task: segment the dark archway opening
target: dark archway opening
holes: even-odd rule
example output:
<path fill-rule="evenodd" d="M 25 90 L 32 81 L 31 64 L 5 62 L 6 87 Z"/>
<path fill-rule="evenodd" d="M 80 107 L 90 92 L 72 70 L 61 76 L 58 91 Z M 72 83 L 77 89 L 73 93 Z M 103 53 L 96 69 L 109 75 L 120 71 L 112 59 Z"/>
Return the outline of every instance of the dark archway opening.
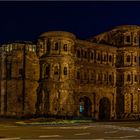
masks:
<path fill-rule="evenodd" d="M 106 120 L 110 119 L 110 110 L 111 106 L 110 102 L 108 98 L 105 97 L 101 99 L 99 103 L 99 119 L 102 120 Z"/>
<path fill-rule="evenodd" d="M 92 110 L 92 104 L 89 98 L 85 96 L 84 97 L 79 99 L 79 110 L 81 115 L 85 117 L 91 117 L 92 113 L 91 114 Z"/>

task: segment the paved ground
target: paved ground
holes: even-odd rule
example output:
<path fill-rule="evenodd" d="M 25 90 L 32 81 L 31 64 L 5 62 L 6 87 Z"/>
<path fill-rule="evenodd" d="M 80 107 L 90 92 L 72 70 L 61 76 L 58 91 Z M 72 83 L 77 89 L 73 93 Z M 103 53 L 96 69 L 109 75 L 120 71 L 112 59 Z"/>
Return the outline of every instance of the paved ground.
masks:
<path fill-rule="evenodd" d="M 11 140 L 25 139 L 97 139 L 101 140 L 106 139 L 140 139 L 140 122 L 95 122 L 87 124 L 76 125 L 70 126 L 72 125 L 58 126 L 23 126 L 15 125 L 14 122 L 8 123 L 10 122 L 4 121 L 0 121 L 0 140 L 3 139 L 3 140 L 7 139 Z"/>

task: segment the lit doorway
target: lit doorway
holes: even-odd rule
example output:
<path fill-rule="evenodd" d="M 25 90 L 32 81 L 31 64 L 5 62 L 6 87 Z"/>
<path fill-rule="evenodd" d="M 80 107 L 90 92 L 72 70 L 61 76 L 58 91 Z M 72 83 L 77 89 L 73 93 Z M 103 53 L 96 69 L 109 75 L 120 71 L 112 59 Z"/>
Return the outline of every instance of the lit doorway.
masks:
<path fill-rule="evenodd" d="M 92 110 L 92 105 L 91 101 L 88 97 L 84 96 L 84 97 L 79 99 L 79 111 L 82 116 L 87 117 L 91 117 L 92 113 L 91 114 Z"/>

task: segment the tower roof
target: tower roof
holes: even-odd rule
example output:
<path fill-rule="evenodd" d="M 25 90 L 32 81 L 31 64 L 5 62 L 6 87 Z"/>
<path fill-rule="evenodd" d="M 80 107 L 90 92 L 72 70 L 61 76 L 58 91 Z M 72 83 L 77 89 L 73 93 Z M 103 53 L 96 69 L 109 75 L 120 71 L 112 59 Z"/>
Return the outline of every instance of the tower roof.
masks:
<path fill-rule="evenodd" d="M 77 37 L 72 33 L 64 31 L 48 31 L 50 32 L 45 32 L 38 37 L 40 38 L 44 37 L 42 38 L 49 37 L 54 37 L 57 36 L 55 37 L 59 36 L 66 37 L 74 39 Z"/>

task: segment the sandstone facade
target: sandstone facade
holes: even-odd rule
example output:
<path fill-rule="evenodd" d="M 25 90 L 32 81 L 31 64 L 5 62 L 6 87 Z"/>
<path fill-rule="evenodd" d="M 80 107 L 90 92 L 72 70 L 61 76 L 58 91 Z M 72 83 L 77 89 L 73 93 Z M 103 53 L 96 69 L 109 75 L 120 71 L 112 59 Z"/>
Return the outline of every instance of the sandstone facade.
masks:
<path fill-rule="evenodd" d="M 0 95 L 0 114 L 4 116 L 23 116 L 37 114 L 69 116 L 80 116 L 91 117 L 97 119 L 115 119 L 119 118 L 134 119 L 138 119 L 140 111 L 140 51 L 139 44 L 140 26 L 124 25 L 115 28 L 107 32 L 98 35 L 86 40 L 78 40 L 75 35 L 69 32 L 57 31 L 46 32 L 39 36 L 35 44 L 31 42 L 16 42 L 3 44 L 0 49 Z"/>

